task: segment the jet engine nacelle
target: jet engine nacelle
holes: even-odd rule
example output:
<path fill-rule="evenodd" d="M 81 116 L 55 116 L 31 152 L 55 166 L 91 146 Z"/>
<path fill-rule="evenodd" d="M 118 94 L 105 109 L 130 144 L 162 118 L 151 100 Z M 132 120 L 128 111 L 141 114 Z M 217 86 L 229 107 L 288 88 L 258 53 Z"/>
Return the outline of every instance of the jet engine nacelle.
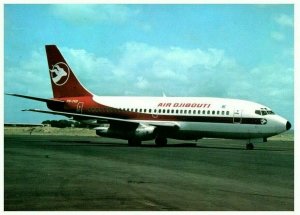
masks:
<path fill-rule="evenodd" d="M 95 128 L 97 136 L 98 135 L 104 137 L 116 138 L 121 139 L 127 139 L 125 140 L 133 139 L 137 139 L 142 141 L 151 140 L 155 138 L 156 134 L 156 127 L 152 126 L 140 126 L 134 129 L 119 128 L 103 127 L 97 127 Z"/>

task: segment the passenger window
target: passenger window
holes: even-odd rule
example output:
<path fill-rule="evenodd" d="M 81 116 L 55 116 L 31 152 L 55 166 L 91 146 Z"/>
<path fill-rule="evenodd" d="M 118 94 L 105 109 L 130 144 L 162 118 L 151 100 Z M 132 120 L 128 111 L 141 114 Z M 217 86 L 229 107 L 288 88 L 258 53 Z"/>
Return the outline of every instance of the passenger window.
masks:
<path fill-rule="evenodd" d="M 149 111 L 150 114 L 152 112 L 150 108 Z"/>
<path fill-rule="evenodd" d="M 210 111 L 207 111 L 207 114 L 210 114 Z"/>
<path fill-rule="evenodd" d="M 158 113 L 161 113 L 161 109 L 160 110 L 159 108 Z"/>
<path fill-rule="evenodd" d="M 183 110 L 180 110 L 180 114 L 184 113 L 183 112 Z"/>
<path fill-rule="evenodd" d="M 202 111 L 198 110 L 198 114 L 201 114 L 201 112 Z"/>
<path fill-rule="evenodd" d="M 169 113 L 169 109 L 167 109 L 167 113 Z"/>
<path fill-rule="evenodd" d="M 191 114 L 191 110 L 189 110 L 188 113 Z"/>
<path fill-rule="evenodd" d="M 204 114 L 205 116 L 206 111 L 204 110 L 203 109 L 202 114 Z"/>
<path fill-rule="evenodd" d="M 164 110 L 163 108 L 162 113 L 165 113 L 165 109 Z"/>
<path fill-rule="evenodd" d="M 135 109 L 135 112 L 138 112 L 138 109 Z"/>
<path fill-rule="evenodd" d="M 174 113 L 174 110 L 172 108 L 171 113 Z"/>
<path fill-rule="evenodd" d="M 184 114 L 188 113 L 187 112 L 187 110 L 184 110 Z"/>
<path fill-rule="evenodd" d="M 148 110 L 144 109 L 144 113 L 148 112 L 146 111 Z"/>
<path fill-rule="evenodd" d="M 226 113 L 223 111 L 220 113 L 223 115 Z"/>
<path fill-rule="evenodd" d="M 229 115 L 229 111 L 226 111 L 226 115 Z"/>
<path fill-rule="evenodd" d="M 193 114 L 196 114 L 196 110 L 195 111 L 194 109 Z"/>
<path fill-rule="evenodd" d="M 220 113 L 220 111 L 217 111 L 217 115 L 221 114 Z"/>
<path fill-rule="evenodd" d="M 154 109 L 154 113 L 156 113 L 156 111 L 158 110 Z"/>
<path fill-rule="evenodd" d="M 213 116 L 215 113 L 215 111 L 212 111 Z"/>

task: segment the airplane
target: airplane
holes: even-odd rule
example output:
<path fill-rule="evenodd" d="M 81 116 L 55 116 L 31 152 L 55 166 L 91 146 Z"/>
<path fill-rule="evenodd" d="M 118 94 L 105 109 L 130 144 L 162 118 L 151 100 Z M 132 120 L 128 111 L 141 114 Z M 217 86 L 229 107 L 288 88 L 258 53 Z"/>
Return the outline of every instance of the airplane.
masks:
<path fill-rule="evenodd" d="M 163 146 L 167 145 L 167 138 L 182 140 L 196 140 L 204 138 L 244 139 L 246 143 L 246 149 L 250 150 L 254 149 L 254 143 L 266 142 L 267 138 L 284 132 L 291 128 L 291 123 L 284 118 L 274 113 L 269 107 L 253 102 L 244 100 L 224 98 L 202 97 L 172 97 L 104 96 L 99 96 L 92 93 L 81 84 L 55 44 L 45 46 L 53 94 L 53 98 L 49 99 L 17 94 L 7 94 L 14 96 L 45 102 L 50 110 L 30 109 L 22 110 L 50 114 L 61 115 L 83 123 L 93 125 L 97 135 L 104 137 L 114 138 L 128 140 L 129 146 L 140 146 L 142 141 L 155 140 L 156 146 Z"/>

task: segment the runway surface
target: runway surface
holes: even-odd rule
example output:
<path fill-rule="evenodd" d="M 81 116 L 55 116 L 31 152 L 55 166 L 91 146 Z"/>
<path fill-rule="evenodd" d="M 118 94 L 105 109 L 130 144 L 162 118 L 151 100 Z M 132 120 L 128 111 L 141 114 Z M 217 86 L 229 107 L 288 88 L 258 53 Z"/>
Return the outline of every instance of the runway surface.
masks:
<path fill-rule="evenodd" d="M 151 141 L 147 142 L 141 147 L 128 147 L 126 141 L 94 137 L 33 136 L 23 136 L 5 135 L 4 140 L 4 210 L 140 210 L 258 210 L 294 210 L 294 141 L 271 141 L 261 144 L 256 144 L 255 150 L 251 151 L 246 150 L 243 141 L 205 139 L 197 142 L 169 140 L 169 147 L 155 147 Z"/>

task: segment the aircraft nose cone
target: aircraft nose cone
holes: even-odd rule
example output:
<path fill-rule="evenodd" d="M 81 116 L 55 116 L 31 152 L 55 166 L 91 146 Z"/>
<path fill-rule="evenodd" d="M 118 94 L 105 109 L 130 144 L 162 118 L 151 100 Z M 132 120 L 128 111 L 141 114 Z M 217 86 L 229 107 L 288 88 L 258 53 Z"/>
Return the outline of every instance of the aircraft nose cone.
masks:
<path fill-rule="evenodd" d="M 291 123 L 288 121 L 287 120 L 286 126 L 286 130 L 289 130 L 291 127 Z"/>

